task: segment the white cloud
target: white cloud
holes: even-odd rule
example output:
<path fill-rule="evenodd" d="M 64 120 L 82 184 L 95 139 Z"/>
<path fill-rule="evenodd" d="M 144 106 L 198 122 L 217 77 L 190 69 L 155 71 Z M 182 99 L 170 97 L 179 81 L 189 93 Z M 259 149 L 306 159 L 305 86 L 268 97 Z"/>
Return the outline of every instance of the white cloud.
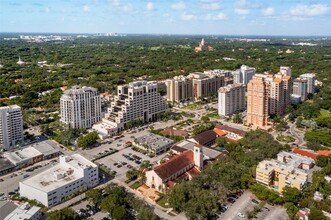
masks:
<path fill-rule="evenodd" d="M 122 6 L 121 5 L 121 9 L 125 12 L 133 12 L 134 10 L 134 6 L 133 8 L 132 4 L 127 4 Z"/>
<path fill-rule="evenodd" d="M 192 14 L 183 13 L 181 17 L 182 20 L 187 21 L 196 20 L 197 18 L 197 16 Z"/>
<path fill-rule="evenodd" d="M 120 6 L 121 2 L 120 4 L 120 0 L 110 0 L 110 3 L 114 6 Z"/>
<path fill-rule="evenodd" d="M 109 0 L 110 5 L 115 7 L 117 9 L 127 13 L 132 13 L 136 12 L 135 9 L 132 4 L 128 3 L 129 4 L 124 4 L 120 1 L 122 0 Z"/>
<path fill-rule="evenodd" d="M 241 15 L 246 15 L 250 14 L 250 10 L 248 9 L 239 8 L 235 8 L 234 10 L 236 14 Z"/>
<path fill-rule="evenodd" d="M 86 12 L 90 12 L 91 9 L 90 8 L 88 5 L 84 5 L 83 7 L 83 11 Z"/>
<path fill-rule="evenodd" d="M 262 14 L 265 16 L 270 16 L 274 14 L 274 8 L 269 7 L 267 8 L 266 8 L 262 10 Z"/>
<path fill-rule="evenodd" d="M 48 13 L 50 12 L 50 8 L 49 7 L 45 7 L 43 11 L 43 12 Z"/>
<path fill-rule="evenodd" d="M 323 4 L 318 4 L 306 5 L 300 4 L 290 9 L 290 14 L 296 16 L 309 16 L 311 17 L 316 16 L 323 15 L 329 12 L 330 10 L 330 6 Z"/>
<path fill-rule="evenodd" d="M 180 2 L 172 4 L 171 7 L 173 10 L 185 10 L 186 8 L 186 4 L 184 2 L 180 1 Z"/>
<path fill-rule="evenodd" d="M 228 17 L 223 13 L 221 12 L 215 15 L 213 14 L 207 14 L 205 18 L 207 20 L 224 20 Z"/>
<path fill-rule="evenodd" d="M 215 0 L 217 1 L 213 0 L 201 0 L 201 5 L 203 9 L 210 10 L 220 10 L 222 7 L 219 1 Z"/>
<path fill-rule="evenodd" d="M 148 2 L 146 6 L 146 11 L 150 11 L 148 12 L 154 11 L 154 6 L 153 2 Z"/>
<path fill-rule="evenodd" d="M 240 0 L 235 3 L 236 8 L 244 8 L 249 7 L 252 5 L 246 0 Z"/>

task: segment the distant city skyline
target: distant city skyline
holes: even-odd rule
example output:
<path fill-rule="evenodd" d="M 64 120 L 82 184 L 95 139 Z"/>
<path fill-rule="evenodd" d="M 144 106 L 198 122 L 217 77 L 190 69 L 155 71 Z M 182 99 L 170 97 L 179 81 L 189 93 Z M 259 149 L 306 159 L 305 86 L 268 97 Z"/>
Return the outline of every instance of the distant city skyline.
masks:
<path fill-rule="evenodd" d="M 280 0 L 239 0 L 235 1 L 225 0 L 192 0 L 188 1 L 174 0 L 139 0 L 135 1 L 117 0 L 54 0 L 50 1 L 40 0 L 23 1 L 19 0 L 2 0 L 0 4 L 1 8 L 0 32 L 28 32 L 61 33 L 105 33 L 160 34 L 173 34 L 202 35 L 206 34 L 223 35 L 267 35 L 290 36 L 331 36 L 331 2 L 327 0 L 301 0 L 296 1 Z"/>

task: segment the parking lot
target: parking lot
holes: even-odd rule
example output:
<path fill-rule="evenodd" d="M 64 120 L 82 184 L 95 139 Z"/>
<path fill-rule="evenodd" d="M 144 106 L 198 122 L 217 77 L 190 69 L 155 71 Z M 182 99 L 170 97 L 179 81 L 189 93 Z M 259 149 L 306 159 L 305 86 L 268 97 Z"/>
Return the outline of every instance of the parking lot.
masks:
<path fill-rule="evenodd" d="M 255 196 L 250 192 L 246 190 L 243 194 L 236 199 L 234 198 L 235 202 L 234 203 L 228 202 L 226 205 L 228 208 L 225 212 L 219 215 L 219 219 L 234 220 L 236 220 L 247 219 L 246 212 L 247 211 L 253 210 L 255 206 L 259 205 L 258 204 L 253 202 L 253 201 L 257 201 L 259 203 L 262 201 L 257 200 Z M 265 204 L 262 208 L 260 212 L 258 213 L 254 219 L 263 220 L 286 220 L 288 219 L 287 214 L 285 209 L 279 206 L 275 206 L 267 204 Z M 243 214 L 240 218 L 240 213 Z"/>
<path fill-rule="evenodd" d="M 126 172 L 132 167 L 138 168 L 140 166 L 141 162 L 145 160 L 149 160 L 151 164 L 155 163 L 161 159 L 166 155 L 164 154 L 151 158 L 147 155 L 135 151 L 129 147 L 126 148 L 123 148 L 116 153 L 113 154 L 105 157 L 96 161 L 98 163 L 102 165 L 102 164 L 109 170 L 116 171 L 116 178 L 122 181 L 126 181 Z M 131 160 L 122 155 L 126 155 L 131 157 L 129 158 L 134 158 L 135 155 L 136 159 L 135 160 L 131 159 Z"/>

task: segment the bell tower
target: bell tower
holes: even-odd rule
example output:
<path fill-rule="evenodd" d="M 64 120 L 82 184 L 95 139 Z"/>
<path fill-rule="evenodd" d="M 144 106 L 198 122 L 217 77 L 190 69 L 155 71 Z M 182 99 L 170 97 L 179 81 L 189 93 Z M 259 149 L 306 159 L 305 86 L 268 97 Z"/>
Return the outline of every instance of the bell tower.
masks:
<path fill-rule="evenodd" d="M 194 147 L 194 162 L 196 167 L 201 171 L 202 171 L 203 167 L 203 146 L 199 144 L 196 144 Z"/>

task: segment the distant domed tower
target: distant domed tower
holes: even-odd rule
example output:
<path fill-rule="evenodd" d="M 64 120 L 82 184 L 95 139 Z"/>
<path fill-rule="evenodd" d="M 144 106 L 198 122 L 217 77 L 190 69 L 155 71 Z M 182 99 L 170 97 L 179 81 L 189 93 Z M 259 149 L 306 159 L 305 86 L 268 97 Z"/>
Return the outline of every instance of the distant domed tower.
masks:
<path fill-rule="evenodd" d="M 196 167 L 201 171 L 202 171 L 203 167 L 203 146 L 199 144 L 196 144 L 194 147 L 194 162 Z"/>

